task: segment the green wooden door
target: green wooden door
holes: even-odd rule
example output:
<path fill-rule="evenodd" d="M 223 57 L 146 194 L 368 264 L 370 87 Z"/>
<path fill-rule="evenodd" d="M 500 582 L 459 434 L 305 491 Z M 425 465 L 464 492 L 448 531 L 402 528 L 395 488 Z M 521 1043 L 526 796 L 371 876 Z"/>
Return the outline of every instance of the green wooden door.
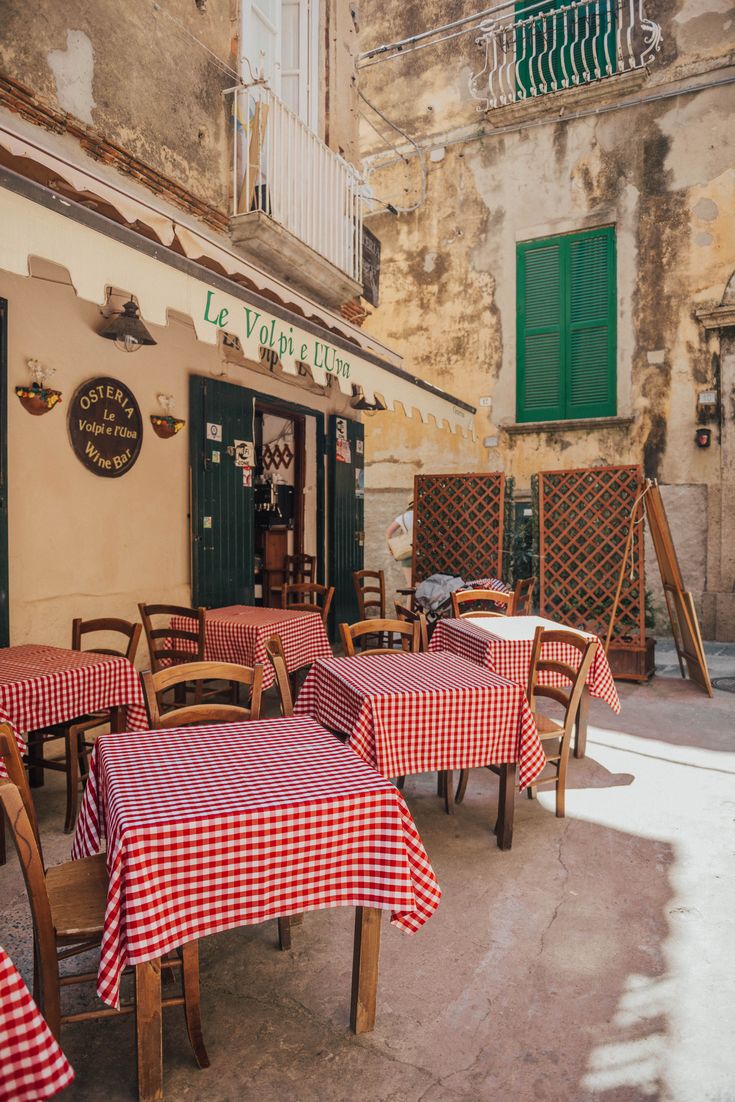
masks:
<path fill-rule="evenodd" d="M 364 431 L 362 423 L 332 415 L 329 419 L 328 441 L 329 477 L 329 582 L 336 588 L 332 609 L 332 632 L 336 632 L 339 622 L 356 622 L 358 614 L 351 573 L 364 567 Z"/>
<path fill-rule="evenodd" d="M 191 376 L 190 381 L 191 551 L 192 555 L 192 603 L 210 608 L 252 603 L 254 594 L 254 516 L 252 472 L 236 465 L 235 445 L 237 441 L 254 442 L 254 392 L 214 379 Z"/>
<path fill-rule="evenodd" d="M 7 528 L 8 512 L 7 471 L 7 300 L 0 298 L 0 646 L 7 646 L 9 641 L 8 586 L 8 532 Z"/>

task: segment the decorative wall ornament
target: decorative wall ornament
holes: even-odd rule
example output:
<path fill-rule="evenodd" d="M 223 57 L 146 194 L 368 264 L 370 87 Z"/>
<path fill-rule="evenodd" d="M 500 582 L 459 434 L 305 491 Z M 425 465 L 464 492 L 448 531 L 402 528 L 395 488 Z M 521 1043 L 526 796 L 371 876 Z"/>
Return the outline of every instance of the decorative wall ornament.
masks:
<path fill-rule="evenodd" d="M 70 404 L 68 419 L 69 431 L 74 452 L 82 464 L 95 474 L 103 477 L 114 478 L 125 474 L 136 462 L 141 448 L 143 427 L 139 406 L 131 390 L 120 381 L 110 377 L 99 377 L 87 381 L 77 389 Z"/>
<path fill-rule="evenodd" d="M 263 469 L 267 471 L 274 470 L 278 470 L 282 467 L 287 470 L 290 467 L 294 457 L 294 453 L 287 442 L 281 445 L 277 443 L 273 445 L 265 445 L 261 450 L 261 456 Z"/>
<path fill-rule="evenodd" d="M 173 395 L 167 394 L 158 394 L 157 398 L 164 414 L 150 415 L 150 421 L 155 432 L 160 438 L 167 439 L 177 434 L 185 426 L 185 421 L 172 415 Z"/>
<path fill-rule="evenodd" d="M 50 411 L 58 403 L 62 400 L 62 392 L 46 387 L 46 382 L 55 372 L 55 368 L 45 367 L 38 359 L 28 359 L 27 364 L 31 374 L 32 382 L 31 386 L 19 386 L 15 388 L 15 392 L 24 408 L 33 415 L 40 416 Z"/>

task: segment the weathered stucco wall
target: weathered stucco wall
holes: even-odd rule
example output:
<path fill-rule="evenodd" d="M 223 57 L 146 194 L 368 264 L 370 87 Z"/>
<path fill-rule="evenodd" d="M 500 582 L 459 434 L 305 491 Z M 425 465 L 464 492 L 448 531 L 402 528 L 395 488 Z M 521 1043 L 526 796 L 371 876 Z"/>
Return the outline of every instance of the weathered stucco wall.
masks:
<path fill-rule="evenodd" d="M 401 61 L 360 70 L 367 97 L 424 146 L 426 198 L 413 213 L 381 214 L 368 222 L 382 240 L 381 305 L 366 325 L 404 352 L 408 368 L 476 405 L 486 395 L 493 401 L 477 413 L 478 444 L 452 451 L 460 469 L 505 469 L 523 494 L 534 471 L 611 463 L 642 463 L 647 474 L 677 489 L 666 495 L 687 581 L 705 610 L 705 634 L 735 637 L 734 577 L 707 569 L 705 550 L 712 541 L 735 541 L 732 519 L 723 531 L 722 512 L 709 495 L 734 477 L 716 442 L 706 451 L 694 447 L 697 391 L 713 384 L 713 348 L 695 317 L 695 309 L 718 302 L 735 264 L 735 158 L 731 133 L 734 84 L 577 118 L 560 119 L 551 95 L 533 105 L 533 125 L 525 124 L 521 110 L 495 134 L 489 113 L 483 136 L 465 85 L 472 46 L 459 38 L 451 49 L 425 50 Z M 617 249 L 618 424 L 512 434 L 516 397 L 516 246 L 519 241 L 603 225 L 615 225 Z M 650 3 L 646 12 L 664 24 L 664 46 L 647 85 L 625 94 L 638 98 L 663 92 L 668 80 L 688 73 L 701 82 L 722 79 L 727 70 L 704 73 L 704 66 L 725 63 L 735 24 L 723 7 L 702 3 L 659 11 Z M 376 498 L 397 484 L 408 490 L 413 472 L 452 469 L 444 442 L 426 434 L 403 441 L 385 416 L 368 423 L 368 492 Z M 468 5 L 401 5 L 363 4 L 363 48 L 470 12 Z M 368 159 L 373 193 L 406 208 L 421 199 L 419 164 L 409 149 L 405 162 L 389 152 L 382 160 Z M 706 591 L 719 592 L 720 615 L 716 617 Z M 584 89 L 569 113 L 585 110 Z M 368 153 L 377 140 L 364 131 Z M 651 587 L 656 585 L 656 567 L 651 562 Z M 390 477 L 381 454 L 391 457 Z"/>
<path fill-rule="evenodd" d="M 122 8 L 108 0 L 27 3 L 22 0 L 4 0 L 0 20 L 0 71 L 28 87 L 55 109 L 67 112 L 153 168 L 178 182 L 199 198 L 220 209 L 227 210 L 229 102 L 221 93 L 236 82 L 172 20 L 201 41 L 219 58 L 236 69 L 231 16 L 237 10 L 234 0 L 197 6 L 192 0 L 169 0 L 164 7 L 171 18 L 147 0 L 132 0 Z"/>

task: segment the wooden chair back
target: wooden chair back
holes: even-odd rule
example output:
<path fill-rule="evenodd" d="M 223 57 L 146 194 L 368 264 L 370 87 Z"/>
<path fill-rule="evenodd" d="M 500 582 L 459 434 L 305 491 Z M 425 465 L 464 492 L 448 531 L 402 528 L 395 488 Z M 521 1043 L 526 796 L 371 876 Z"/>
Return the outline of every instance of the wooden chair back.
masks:
<path fill-rule="evenodd" d="M 281 714 L 285 717 L 293 715 L 293 701 L 285 654 L 280 636 L 276 634 L 265 642 L 265 649 L 274 671 L 280 702 Z"/>
<path fill-rule="evenodd" d="M 8 779 L 18 788 L 43 861 L 42 848 L 35 807 L 20 753 L 13 731 L 7 723 L 0 723 L 0 760 L 3 762 Z"/>
<path fill-rule="evenodd" d="M 484 617 L 490 615 L 500 615 L 511 614 L 513 603 L 513 595 L 497 591 L 481 589 L 458 590 L 451 594 L 453 617 Z M 472 609 L 465 607 L 480 602 L 484 603 L 491 602 L 495 605 L 503 606 L 505 611 L 498 613 L 496 609 L 492 612 Z"/>
<path fill-rule="evenodd" d="M 419 651 L 423 653 L 428 651 L 429 647 L 428 628 L 428 623 L 425 612 L 419 611 L 415 611 L 401 604 L 397 601 L 394 601 L 395 609 L 398 619 L 404 622 L 419 625 Z"/>
<path fill-rule="evenodd" d="M 304 583 L 290 583 L 283 586 L 281 593 L 281 604 L 284 609 L 319 613 L 326 625 L 334 593 L 334 587 L 312 582 Z"/>
<path fill-rule="evenodd" d="M 101 647 L 89 647 L 93 652 L 124 657 L 134 664 L 142 630 L 142 624 L 115 618 L 101 618 L 85 621 L 80 618 L 74 618 L 72 628 L 72 650 L 82 651 L 82 636 L 95 633 L 121 634 L 128 640 L 125 649 L 116 649 Z"/>
<path fill-rule="evenodd" d="M 316 582 L 316 557 L 308 554 L 293 554 L 285 556 L 285 570 L 286 582 L 290 584 L 297 583 L 312 583 Z"/>
<path fill-rule="evenodd" d="M 529 577 L 531 578 L 519 579 L 516 583 L 514 588 L 511 615 L 531 615 L 533 608 L 533 596 L 536 583 L 536 577 Z"/>
<path fill-rule="evenodd" d="M 420 644 L 419 624 L 406 622 L 401 620 L 371 618 L 351 625 L 344 623 L 340 624 L 340 630 L 345 656 L 356 656 L 355 642 L 366 636 L 379 635 L 387 639 L 387 645 L 358 651 L 360 655 L 385 655 L 405 653 L 418 653 Z M 400 644 L 400 650 L 393 645 L 396 641 Z"/>
<path fill-rule="evenodd" d="M 142 675 L 143 692 L 152 729 L 175 728 L 194 724 L 233 723 L 260 718 L 263 668 L 261 664 L 250 667 L 227 663 L 201 662 L 189 662 L 151 672 L 146 671 Z M 159 696 L 170 688 L 186 683 L 196 684 L 213 679 L 248 685 L 251 689 L 249 708 L 237 705 L 211 702 L 186 705 L 161 713 Z"/>
<path fill-rule="evenodd" d="M 54 926 L 46 884 L 43 860 L 36 830 L 29 816 L 22 790 L 10 779 L 0 778 L 0 801 L 14 842 L 25 883 L 33 922 L 37 977 L 40 981 L 40 1001 L 44 1014 L 58 1039 L 60 1012 L 60 988 Z"/>
<path fill-rule="evenodd" d="M 383 571 L 359 570 L 352 573 L 353 584 L 357 600 L 359 617 L 361 621 L 373 616 L 384 619 L 386 615 L 385 578 Z"/>
<path fill-rule="evenodd" d="M 151 669 L 154 673 L 173 664 L 180 663 L 188 663 L 204 660 L 205 634 L 205 609 L 168 605 L 158 605 L 139 603 L 139 609 L 150 655 Z M 191 627 L 172 629 L 169 621 L 173 616 L 186 618 L 191 621 Z M 164 627 L 154 627 L 153 617 L 166 616 L 169 623 Z"/>
<path fill-rule="evenodd" d="M 553 700 L 564 709 L 563 730 L 560 737 L 570 740 L 584 686 L 598 645 L 596 639 L 591 639 L 569 630 L 545 629 L 539 626 L 536 630 L 533 640 L 527 687 L 527 696 L 531 708 L 535 713 L 537 698 L 542 697 Z M 556 643 L 571 647 L 580 654 L 580 664 L 575 668 L 562 661 L 541 658 L 542 647 Z M 569 681 L 569 687 L 560 688 L 539 684 L 539 674 L 547 672 L 559 674 Z"/>

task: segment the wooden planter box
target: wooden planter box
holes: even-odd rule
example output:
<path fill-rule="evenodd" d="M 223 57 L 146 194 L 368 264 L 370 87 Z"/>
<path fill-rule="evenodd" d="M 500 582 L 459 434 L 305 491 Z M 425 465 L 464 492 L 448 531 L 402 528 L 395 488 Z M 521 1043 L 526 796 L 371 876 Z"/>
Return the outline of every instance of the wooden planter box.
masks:
<path fill-rule="evenodd" d="M 642 682 L 649 680 L 655 674 L 655 646 L 656 640 L 652 637 L 646 637 L 644 644 L 632 643 L 631 644 L 611 642 L 607 656 L 614 678 L 620 680 Z"/>

